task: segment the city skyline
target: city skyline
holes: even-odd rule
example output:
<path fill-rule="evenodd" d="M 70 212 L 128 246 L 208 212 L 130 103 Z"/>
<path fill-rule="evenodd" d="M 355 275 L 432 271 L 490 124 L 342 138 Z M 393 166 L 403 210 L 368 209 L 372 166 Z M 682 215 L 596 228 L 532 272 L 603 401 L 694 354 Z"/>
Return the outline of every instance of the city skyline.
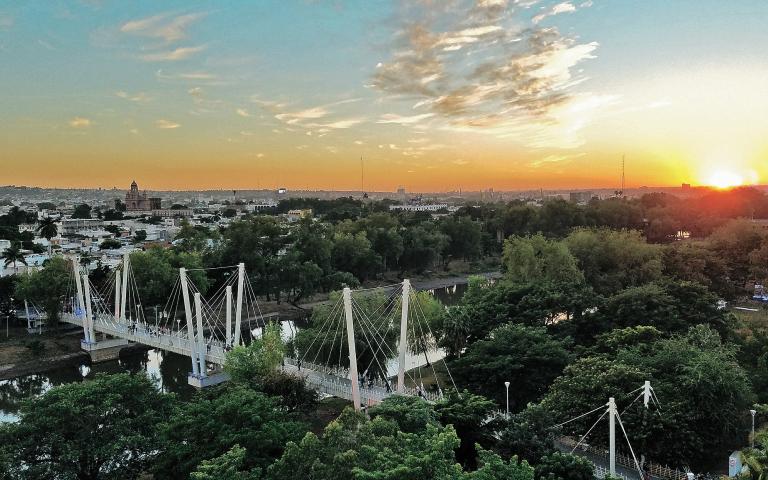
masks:
<path fill-rule="evenodd" d="M 410 191 L 612 188 L 619 185 L 622 155 L 626 155 L 628 187 L 692 184 L 724 186 L 765 182 L 768 177 L 766 127 L 768 67 L 759 49 L 768 39 L 761 22 L 768 10 L 764 2 L 643 2 L 641 9 L 629 2 L 514 0 L 455 1 L 445 2 L 236 2 L 231 4 L 171 2 L 0 2 L 0 62 L 9 67 L 0 78 L 0 137 L 4 170 L 0 183 L 50 187 L 121 187 L 135 176 L 149 190 L 254 189 L 281 186 L 293 189 L 360 190 L 362 156 L 366 190 L 392 191 L 402 184 Z"/>

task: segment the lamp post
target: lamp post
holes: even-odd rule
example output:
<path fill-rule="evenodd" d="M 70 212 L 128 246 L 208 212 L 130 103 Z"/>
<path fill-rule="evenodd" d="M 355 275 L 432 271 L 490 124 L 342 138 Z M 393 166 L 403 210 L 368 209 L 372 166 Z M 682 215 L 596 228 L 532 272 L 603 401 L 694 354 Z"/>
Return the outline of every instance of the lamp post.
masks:
<path fill-rule="evenodd" d="M 755 409 L 751 409 L 750 411 L 752 423 L 751 430 L 751 438 L 750 436 L 751 444 L 751 448 L 754 448 L 755 427 L 755 419 L 756 411 Z"/>
<path fill-rule="evenodd" d="M 511 382 L 508 381 L 504 382 L 506 393 L 506 412 L 505 419 L 509 421 L 509 389 L 510 383 Z"/>
<path fill-rule="evenodd" d="M 6 318 L 6 338 L 9 338 L 9 329 L 10 311 Z M 11 308 L 15 311 L 14 303 L 14 299 L 15 298 L 11 297 L 9 298 L 10 302 L 10 308 Z"/>

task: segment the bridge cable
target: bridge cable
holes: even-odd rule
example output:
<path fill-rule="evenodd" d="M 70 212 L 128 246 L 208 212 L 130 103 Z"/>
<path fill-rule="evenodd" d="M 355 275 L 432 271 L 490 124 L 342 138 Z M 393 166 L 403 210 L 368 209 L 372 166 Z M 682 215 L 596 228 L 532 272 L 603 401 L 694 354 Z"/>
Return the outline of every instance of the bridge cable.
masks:
<path fill-rule="evenodd" d="M 593 424 L 572 449 L 570 452 L 572 454 L 591 432 L 598 423 L 608 414 L 609 410 L 607 408 L 604 412 Z"/>
<path fill-rule="evenodd" d="M 414 293 L 412 302 L 415 306 L 414 310 L 415 312 L 414 316 L 417 320 L 421 335 L 417 340 L 421 340 L 421 344 L 424 351 L 425 358 L 433 373 L 440 397 L 442 397 L 442 391 L 437 373 L 434 367 L 434 362 L 429 361 L 425 339 L 426 336 L 425 331 L 421 324 L 422 320 L 427 326 L 429 326 L 422 308 L 421 308 L 418 296 Z M 420 320 L 418 313 L 420 310 L 422 318 Z M 430 331 L 430 337 L 432 334 L 430 329 Z M 461 394 L 457 390 L 457 394 Z"/>
<path fill-rule="evenodd" d="M 450 371 L 444 357 L 443 356 L 442 361 L 448 374 L 450 380 L 459 398 L 461 398 L 461 393 L 458 388 Z M 429 332 L 433 339 L 438 340 L 434 333 L 431 329 L 429 322 L 426 322 L 426 317 L 421 306 L 419 301 L 415 302 L 420 310 L 422 310 L 422 315 L 424 316 L 426 325 Z"/>
<path fill-rule="evenodd" d="M 367 327 L 371 336 L 377 343 L 377 347 L 375 350 L 371 349 L 373 353 L 371 360 L 366 368 L 367 372 L 373 364 L 375 359 L 381 370 L 383 368 L 378 361 L 378 355 L 384 345 L 385 346 L 390 349 L 391 354 L 392 350 L 386 342 L 386 338 L 381 333 L 385 326 L 389 325 L 384 334 L 388 334 L 391 328 L 392 317 L 386 319 L 378 329 L 376 326 L 376 321 L 371 319 L 362 311 L 362 307 L 358 303 L 357 305 L 358 315 L 360 318 L 361 327 Z M 382 376 L 387 387 L 391 389 L 388 379 L 389 375 L 388 369 L 382 371 Z M 358 356 L 360 356 L 368 349 L 366 347 Z M 379 338 L 376 338 L 377 334 Z"/>
<path fill-rule="evenodd" d="M 331 320 L 331 316 L 335 316 L 335 312 L 341 303 L 342 299 L 340 295 L 336 302 L 332 307 L 329 315 L 325 317 L 323 323 L 321 324 L 319 329 L 317 329 L 315 335 L 310 344 L 298 360 L 301 361 L 305 359 L 308 352 L 310 352 L 315 342 L 316 342 L 324 328 L 328 325 Z"/>
<path fill-rule="evenodd" d="M 552 428 L 558 428 L 564 425 L 584 417 L 589 415 L 603 408 L 604 408 L 605 405 L 600 405 L 600 406 L 590 411 L 568 420 L 559 424 L 553 426 Z"/>
<path fill-rule="evenodd" d="M 361 331 L 371 351 L 374 352 L 373 346 L 366 332 L 366 328 L 372 329 L 370 321 L 368 318 L 369 325 L 366 325 L 362 319 L 365 315 L 361 307 L 356 300 L 352 299 L 352 305 L 354 310 L 357 311 L 358 316 L 361 320 L 360 324 L 361 326 Z M 379 369 L 381 376 L 384 380 L 385 384 L 390 388 L 388 380 L 388 370 L 382 366 L 376 354 L 372 355 L 372 364 L 374 360 Z M 367 369 L 362 373 L 364 374 L 369 370 Z M 369 377 L 373 380 L 373 374 Z M 374 333 L 368 332 L 372 335 Z"/>
<path fill-rule="evenodd" d="M 642 477 L 643 473 L 638 462 L 628 437 L 622 421 L 620 416 L 617 412 L 616 417 L 620 426 L 628 445 L 634 461 L 638 472 Z"/>
<path fill-rule="evenodd" d="M 381 333 L 384 329 L 383 327 L 387 325 L 387 323 L 383 323 L 379 329 L 374 329 L 375 334 L 379 336 L 380 341 L 379 346 L 380 350 L 381 345 L 386 346 L 392 356 L 397 357 L 397 355 L 392 349 L 386 341 L 384 337 Z M 373 326 L 373 322 L 364 313 L 361 317 L 361 322 L 367 321 Z M 387 333 L 391 330 L 392 326 L 392 313 L 390 313 L 390 317 L 386 320 L 388 320 L 389 327 L 385 333 Z M 396 300 L 396 295 L 393 295 L 390 299 L 390 304 Z M 415 382 L 415 378 L 409 373 L 409 377 Z M 381 310 L 381 305 L 380 307 L 375 311 Z M 391 308 L 389 312 L 393 312 Z M 361 307 L 357 306 L 361 309 Z M 389 306 L 386 308 L 390 308 Z"/>

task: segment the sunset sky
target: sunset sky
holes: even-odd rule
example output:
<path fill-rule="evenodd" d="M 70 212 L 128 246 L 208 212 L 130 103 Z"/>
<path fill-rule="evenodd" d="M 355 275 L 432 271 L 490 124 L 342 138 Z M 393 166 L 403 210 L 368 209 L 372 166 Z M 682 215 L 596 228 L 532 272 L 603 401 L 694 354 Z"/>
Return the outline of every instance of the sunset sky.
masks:
<path fill-rule="evenodd" d="M 0 1 L 0 184 L 76 187 L 126 187 L 133 178 L 148 189 L 263 188 L 360 189 L 360 156 L 364 157 L 365 190 L 393 190 L 401 185 L 412 191 L 594 187 L 615 187 L 619 180 L 621 156 L 626 153 L 628 186 L 768 182 L 768 3 L 764 0 L 576 0 L 563 2 L 539 0 L 304 1 L 298 0 L 203 2 L 175 1 Z"/>

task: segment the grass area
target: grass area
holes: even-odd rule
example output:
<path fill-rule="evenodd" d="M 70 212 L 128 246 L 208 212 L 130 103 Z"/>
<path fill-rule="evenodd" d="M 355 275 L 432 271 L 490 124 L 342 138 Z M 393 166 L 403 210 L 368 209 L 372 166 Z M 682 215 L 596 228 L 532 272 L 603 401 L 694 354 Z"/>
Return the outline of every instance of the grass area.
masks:
<path fill-rule="evenodd" d="M 24 327 L 11 328 L 9 339 L 5 338 L 3 329 L 3 339 L 0 343 L 0 365 L 8 365 L 23 362 L 48 358 L 80 351 L 80 332 L 59 331 L 45 332 L 41 335 L 29 335 Z"/>
<path fill-rule="evenodd" d="M 728 310 L 733 313 L 742 325 L 742 329 L 749 330 L 764 330 L 768 329 L 768 308 L 764 303 L 748 300 L 746 301 L 734 302 Z M 739 307 L 753 309 L 758 311 L 741 310 L 734 307 Z"/>

